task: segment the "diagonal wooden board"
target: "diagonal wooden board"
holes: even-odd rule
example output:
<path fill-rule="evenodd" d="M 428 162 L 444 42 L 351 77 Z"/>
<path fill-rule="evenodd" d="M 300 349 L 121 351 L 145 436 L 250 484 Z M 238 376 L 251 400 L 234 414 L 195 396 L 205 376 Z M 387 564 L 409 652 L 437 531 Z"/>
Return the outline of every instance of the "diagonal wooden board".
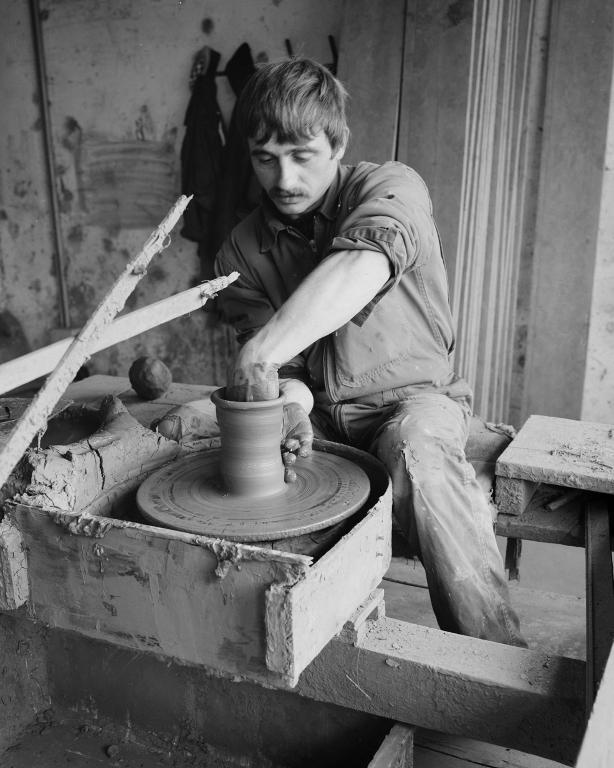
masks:
<path fill-rule="evenodd" d="M 544 416 L 531 416 L 508 447 L 503 452 L 498 459 L 495 472 L 498 477 L 519 479 L 537 483 L 543 483 L 604 493 L 614 493 L 614 425 Z"/>

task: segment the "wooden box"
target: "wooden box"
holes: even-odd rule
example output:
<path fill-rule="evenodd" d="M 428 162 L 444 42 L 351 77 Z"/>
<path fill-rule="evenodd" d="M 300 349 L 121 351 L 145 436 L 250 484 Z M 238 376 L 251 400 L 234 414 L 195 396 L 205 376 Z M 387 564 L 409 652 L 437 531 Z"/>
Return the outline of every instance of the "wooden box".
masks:
<path fill-rule="evenodd" d="M 5 517 L 0 526 L 0 608 L 9 609 L 25 604 L 31 617 L 53 628 L 60 628 L 136 650 L 156 653 L 185 663 L 205 666 L 218 674 L 285 687 L 295 687 L 300 674 L 380 582 L 389 565 L 391 550 L 391 491 L 389 479 L 382 465 L 366 453 L 343 447 L 343 455 L 359 463 L 371 478 L 371 495 L 350 531 L 316 561 L 306 556 L 257 546 L 240 544 L 109 517 L 60 513 L 8 501 Z M 321 449 L 339 453 L 341 447 L 323 442 Z"/>

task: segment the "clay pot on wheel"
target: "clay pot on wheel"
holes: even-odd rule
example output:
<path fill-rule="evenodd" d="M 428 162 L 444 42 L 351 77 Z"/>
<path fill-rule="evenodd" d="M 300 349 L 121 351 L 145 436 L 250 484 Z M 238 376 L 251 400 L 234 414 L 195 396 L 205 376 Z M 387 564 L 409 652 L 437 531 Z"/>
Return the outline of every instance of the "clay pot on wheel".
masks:
<path fill-rule="evenodd" d="M 280 447 L 283 417 L 283 397 L 273 400 L 244 402 L 225 400 L 223 388 L 212 393 L 211 399 L 216 408 L 221 440 L 220 461 L 220 473 L 227 491 L 232 495 L 260 498 L 283 493 L 285 489 L 284 470 Z"/>

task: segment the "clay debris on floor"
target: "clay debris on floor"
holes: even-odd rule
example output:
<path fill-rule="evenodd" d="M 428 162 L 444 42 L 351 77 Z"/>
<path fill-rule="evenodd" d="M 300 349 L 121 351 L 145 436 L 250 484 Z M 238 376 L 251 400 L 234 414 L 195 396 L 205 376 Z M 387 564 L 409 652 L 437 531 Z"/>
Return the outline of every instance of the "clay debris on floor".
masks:
<path fill-rule="evenodd" d="M 13 745 L 0 755 L 0 765 L 4 768 L 108 768 L 285 768 L 271 762 L 264 756 L 236 756 L 204 743 L 189 734 L 166 739 L 150 732 L 136 732 L 132 728 L 77 716 L 73 713 L 62 716 L 50 711 L 41 714 Z M 478 766 L 485 768 L 563 768 L 562 764 L 517 751 L 460 737 L 449 736 L 431 731 L 418 729 L 416 733 L 413 768 L 466 768 Z M 349 766 L 340 755 L 338 768 L 367 768 L 370 756 L 365 756 L 365 764 Z M 304 768 L 319 768 L 312 764 Z"/>
<path fill-rule="evenodd" d="M 99 768 L 103 766 L 110 768 L 285 768 L 274 764 L 264 758 L 257 757 L 256 762 L 246 756 L 234 755 L 204 742 L 192 734 L 177 734 L 174 738 L 136 730 L 127 725 L 120 726 L 114 723 L 102 721 L 98 718 L 80 717 L 72 713 L 59 714 L 50 710 L 40 714 L 15 743 L 0 754 L 0 767 L 5 768 Z"/>

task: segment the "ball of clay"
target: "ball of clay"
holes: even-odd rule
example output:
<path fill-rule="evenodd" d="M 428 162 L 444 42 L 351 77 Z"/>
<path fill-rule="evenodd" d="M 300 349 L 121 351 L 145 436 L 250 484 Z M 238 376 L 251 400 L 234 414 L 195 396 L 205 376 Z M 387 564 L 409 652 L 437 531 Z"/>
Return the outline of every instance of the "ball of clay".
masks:
<path fill-rule="evenodd" d="M 172 382 L 172 376 L 170 371 L 166 365 L 159 359 L 152 357 L 145 356 L 137 359 L 132 363 L 129 372 L 129 379 L 132 386 L 138 395 L 144 399 L 151 400 L 155 399 L 163 395 L 169 388 Z"/>

